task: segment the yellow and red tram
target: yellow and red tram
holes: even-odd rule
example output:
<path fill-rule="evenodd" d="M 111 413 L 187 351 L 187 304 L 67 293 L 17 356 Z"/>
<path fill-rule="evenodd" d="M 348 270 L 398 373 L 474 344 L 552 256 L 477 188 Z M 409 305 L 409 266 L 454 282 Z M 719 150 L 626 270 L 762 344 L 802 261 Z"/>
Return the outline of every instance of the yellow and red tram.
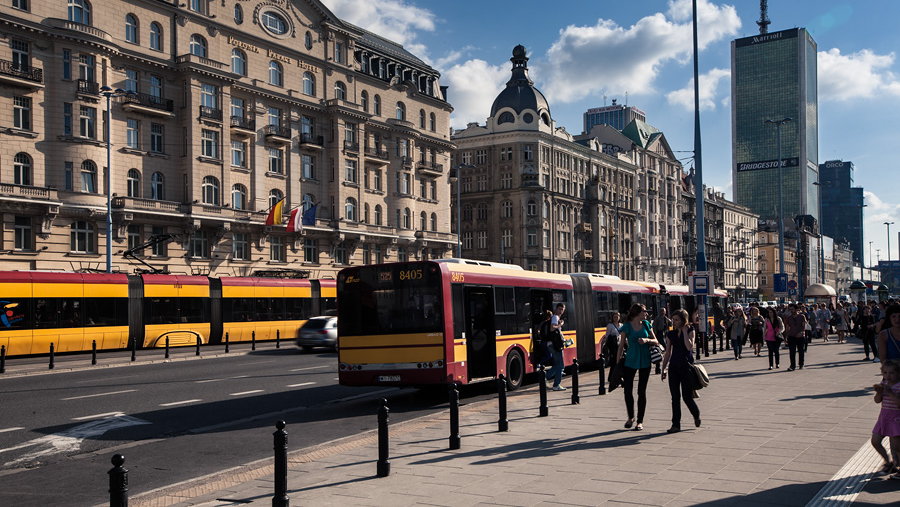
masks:
<path fill-rule="evenodd" d="M 663 285 L 622 280 L 616 277 L 586 273 L 560 274 L 526 271 L 517 266 L 453 259 L 449 260 L 396 263 L 345 268 L 338 275 L 339 380 L 342 385 L 420 385 L 473 382 L 505 375 L 512 389 L 518 387 L 526 375 L 534 370 L 533 345 L 543 312 L 563 303 L 567 306 L 563 336 L 573 341 L 573 346 L 564 350 L 564 362 L 569 365 L 576 356 L 583 365 L 597 360 L 610 316 L 613 312 L 624 312 L 635 302 L 643 303 L 653 312 L 663 306 L 681 307 L 692 303 L 690 294 L 672 293 Z"/>

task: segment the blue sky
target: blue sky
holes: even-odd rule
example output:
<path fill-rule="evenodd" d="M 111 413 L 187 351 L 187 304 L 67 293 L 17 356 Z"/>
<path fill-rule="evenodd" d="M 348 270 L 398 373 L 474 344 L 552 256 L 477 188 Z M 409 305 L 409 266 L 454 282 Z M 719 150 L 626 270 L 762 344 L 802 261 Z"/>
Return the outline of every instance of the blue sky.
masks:
<path fill-rule="evenodd" d="M 323 0 L 337 16 L 401 43 L 442 73 L 442 84 L 450 86 L 448 99 L 454 107 L 453 126 L 460 129 L 468 122 L 484 123 L 493 100 L 509 76 L 511 49 L 519 43 L 527 47 L 531 78 L 548 99 L 554 121 L 576 135 L 582 131 L 584 110 L 617 100 L 644 109 L 649 122 L 664 132 L 679 157 L 690 158 L 693 147 L 693 93 L 691 47 L 691 1 L 533 0 L 441 1 L 429 0 Z M 872 241 L 873 257 L 887 258 L 886 220 L 898 222 L 891 228 L 891 258 L 900 258 L 896 232 L 900 230 L 900 197 L 893 191 L 900 182 L 897 174 L 898 158 L 886 148 L 900 141 L 900 71 L 896 53 L 900 43 L 896 22 L 900 17 L 900 2 L 887 0 L 769 0 L 770 32 L 800 26 L 808 29 L 818 44 L 820 161 L 838 159 L 854 161 L 856 184 L 866 189 L 865 242 Z M 704 182 L 731 194 L 730 40 L 758 33 L 759 0 L 698 0 Z"/>

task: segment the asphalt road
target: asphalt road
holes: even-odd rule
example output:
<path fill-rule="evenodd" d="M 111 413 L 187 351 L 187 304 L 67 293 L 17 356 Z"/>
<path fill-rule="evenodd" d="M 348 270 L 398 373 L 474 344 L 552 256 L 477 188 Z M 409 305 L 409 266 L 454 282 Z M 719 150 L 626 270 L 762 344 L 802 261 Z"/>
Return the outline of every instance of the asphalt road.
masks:
<path fill-rule="evenodd" d="M 335 353 L 300 354 L 292 347 L 193 361 L 132 365 L 120 368 L 94 369 L 0 379 L 0 506 L 96 505 L 108 500 L 108 472 L 113 453 L 125 455 L 132 495 L 272 456 L 274 422 L 286 420 L 290 451 L 376 428 L 377 398 L 388 397 L 393 421 L 401 421 L 446 408 L 446 394 L 441 390 L 423 391 L 407 388 L 355 388 L 338 386 Z M 485 395 L 490 389 L 483 387 L 463 392 L 471 400 Z"/>

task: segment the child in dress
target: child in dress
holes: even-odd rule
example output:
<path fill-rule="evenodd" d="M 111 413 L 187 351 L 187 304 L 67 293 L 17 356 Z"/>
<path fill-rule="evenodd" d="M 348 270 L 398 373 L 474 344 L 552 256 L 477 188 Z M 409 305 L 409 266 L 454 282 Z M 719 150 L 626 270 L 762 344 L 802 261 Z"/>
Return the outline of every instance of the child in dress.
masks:
<path fill-rule="evenodd" d="M 900 471 L 895 467 L 900 466 L 900 362 L 889 360 L 882 364 L 883 381 L 879 384 L 874 385 L 875 393 L 874 401 L 882 405 L 880 414 L 873 431 L 871 442 L 872 445 L 885 461 L 884 471 L 893 472 L 890 479 L 900 479 Z M 891 450 L 891 456 L 889 456 L 881 442 L 886 437 L 888 437 Z"/>

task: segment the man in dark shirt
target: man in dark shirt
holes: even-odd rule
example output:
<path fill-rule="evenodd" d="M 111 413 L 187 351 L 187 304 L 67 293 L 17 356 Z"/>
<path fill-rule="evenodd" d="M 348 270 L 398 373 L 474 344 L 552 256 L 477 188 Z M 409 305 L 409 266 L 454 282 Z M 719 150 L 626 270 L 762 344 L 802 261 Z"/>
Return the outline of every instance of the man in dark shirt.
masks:
<path fill-rule="evenodd" d="M 794 371 L 796 366 L 803 370 L 804 362 L 805 328 L 807 321 L 806 316 L 800 313 L 796 304 L 790 304 L 789 309 L 790 315 L 785 319 L 785 333 L 789 349 L 790 365 L 787 371 Z M 799 351 L 799 366 L 796 360 L 796 356 Z"/>

